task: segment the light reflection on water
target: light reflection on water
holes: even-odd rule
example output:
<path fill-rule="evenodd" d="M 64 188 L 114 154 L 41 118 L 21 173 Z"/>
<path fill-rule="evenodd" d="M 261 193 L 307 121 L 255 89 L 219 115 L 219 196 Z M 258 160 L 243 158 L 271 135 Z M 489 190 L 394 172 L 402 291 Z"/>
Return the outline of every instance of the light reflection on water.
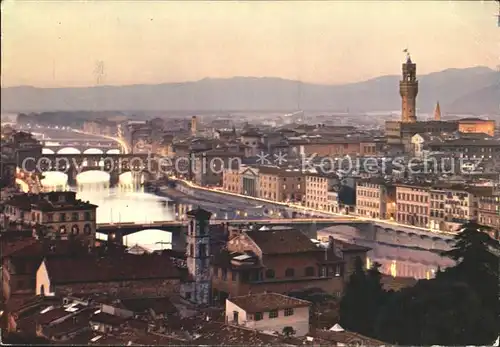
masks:
<path fill-rule="evenodd" d="M 120 178 L 120 184 L 113 188 L 109 188 L 109 179 L 106 173 L 98 171 L 87 171 L 77 177 L 78 187 L 68 187 L 66 174 L 59 172 L 45 172 L 42 184 L 45 191 L 62 190 L 69 190 L 76 191 L 78 199 L 89 202 L 98 206 L 96 218 L 98 223 L 141 223 L 145 224 L 156 221 L 166 221 L 175 219 L 173 210 L 164 204 L 168 199 L 144 192 L 144 188 L 132 182 L 131 175 L 123 174 Z M 170 248 L 171 234 L 165 231 L 149 229 L 129 236 L 123 241 L 130 246 L 137 244 L 152 249 Z M 162 242 L 165 244 L 156 244 Z"/>

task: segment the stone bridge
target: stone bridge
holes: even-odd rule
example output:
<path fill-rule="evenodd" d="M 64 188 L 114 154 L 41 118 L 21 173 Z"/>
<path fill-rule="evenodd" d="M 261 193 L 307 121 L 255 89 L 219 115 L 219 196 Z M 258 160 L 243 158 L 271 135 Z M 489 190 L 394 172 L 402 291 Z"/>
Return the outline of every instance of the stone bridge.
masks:
<path fill-rule="evenodd" d="M 115 141 L 103 139 L 96 140 L 80 141 L 72 141 L 70 140 L 62 142 L 59 139 L 54 141 L 42 141 L 43 148 L 43 152 L 49 154 L 62 154 L 64 153 L 59 153 L 61 150 L 71 148 L 77 150 L 79 153 L 84 154 L 90 153 L 91 154 L 97 154 L 116 153 L 116 151 L 121 152 L 121 148 Z"/>
<path fill-rule="evenodd" d="M 230 220 L 211 220 L 211 225 L 221 225 L 226 228 L 230 226 L 247 226 L 252 225 L 258 229 L 264 226 L 269 227 L 292 227 L 303 232 L 311 238 L 316 238 L 329 235 L 329 231 L 335 233 L 333 226 L 349 226 L 354 228 L 366 239 L 382 243 L 393 244 L 400 244 L 402 241 L 405 246 L 413 247 L 417 247 L 417 244 L 421 244 L 421 240 L 427 240 L 429 244 L 428 249 L 447 249 L 451 241 L 451 237 L 444 235 L 432 234 L 428 232 L 402 228 L 398 226 L 388 226 L 369 221 L 365 221 L 347 217 L 343 218 L 335 218 L 313 219 L 307 218 L 285 219 L 258 219 L 252 220 L 248 219 Z M 124 237 L 143 230 L 154 229 L 172 232 L 172 248 L 180 250 L 184 248 L 185 244 L 185 232 L 187 229 L 187 221 L 159 221 L 145 224 L 139 223 L 128 223 L 98 224 L 97 228 L 97 232 L 103 234 L 110 241 L 122 243 Z"/>
<path fill-rule="evenodd" d="M 110 176 L 110 186 L 118 184 L 120 174 L 127 172 L 131 172 L 139 176 L 145 175 L 145 181 L 153 180 L 158 169 L 157 161 L 152 157 L 146 154 L 45 154 L 38 159 L 36 164 L 37 170 L 41 172 L 56 171 L 66 173 L 68 177 L 68 184 L 72 186 L 76 185 L 76 176 L 80 173 L 91 170 L 97 170 L 107 172 Z"/>

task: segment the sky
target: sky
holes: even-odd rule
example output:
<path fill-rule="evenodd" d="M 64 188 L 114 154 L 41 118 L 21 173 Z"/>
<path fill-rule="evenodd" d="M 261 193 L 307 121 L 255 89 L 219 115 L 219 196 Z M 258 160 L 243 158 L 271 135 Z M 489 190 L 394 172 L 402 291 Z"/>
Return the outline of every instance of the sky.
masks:
<path fill-rule="evenodd" d="M 79 1 L 73 0 L 51 1 L 3 0 L 2 5 L 2 60 L 1 69 L 2 87 L 24 85 L 43 87 L 72 87 L 76 86 L 146 84 L 192 81 L 207 78 L 229 78 L 234 76 L 277 77 L 321 84 L 336 84 L 360 81 L 386 74 L 399 74 L 404 56 L 403 49 L 408 48 L 420 74 L 455 68 L 478 66 L 497 67 L 500 63 L 500 29 L 497 25 L 498 4 L 492 1 L 374 1 L 277 1 L 271 2 L 217 1 Z"/>

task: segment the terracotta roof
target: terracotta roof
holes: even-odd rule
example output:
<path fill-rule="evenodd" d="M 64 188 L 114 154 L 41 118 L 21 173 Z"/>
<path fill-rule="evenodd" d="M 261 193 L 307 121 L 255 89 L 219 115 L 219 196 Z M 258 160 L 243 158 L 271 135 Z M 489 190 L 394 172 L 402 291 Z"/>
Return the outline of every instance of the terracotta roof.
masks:
<path fill-rule="evenodd" d="M 260 333 L 255 330 L 223 324 L 218 322 L 206 322 L 197 330 L 192 332 L 201 335 L 200 337 L 194 340 L 190 341 L 190 344 L 203 345 L 232 345 L 259 346 L 284 345 L 285 341 L 283 337 Z M 289 344 L 299 345 L 303 344 L 294 339 L 289 339 L 285 342 Z"/>
<path fill-rule="evenodd" d="M 44 259 L 51 282 L 56 284 L 69 283 L 100 282 L 106 282 L 132 280 L 155 279 L 180 278 L 180 274 L 177 268 L 173 264 L 169 257 L 154 254 L 137 256 L 128 254 L 122 254 L 101 258 L 94 256 L 83 257 L 67 259 L 55 258 Z"/>
<path fill-rule="evenodd" d="M 141 313 L 147 311 L 151 309 L 157 314 L 173 314 L 177 313 L 177 309 L 172 303 L 169 298 L 164 297 L 162 298 L 138 298 L 122 299 L 121 304 L 127 309 L 132 311 L 136 313 Z"/>
<path fill-rule="evenodd" d="M 5 202 L 6 205 L 15 206 L 25 211 L 29 211 L 33 208 L 43 211 L 58 211 L 67 210 L 90 209 L 98 208 L 97 206 L 83 201 L 76 198 L 76 192 L 47 192 L 49 193 L 31 194 L 25 194 L 15 195 Z M 59 201 L 59 196 L 65 196 L 65 201 Z"/>
<path fill-rule="evenodd" d="M 89 320 L 90 322 L 101 323 L 108 325 L 119 326 L 125 323 L 127 319 L 104 312 L 99 312 L 99 313 L 92 315 Z"/>
<path fill-rule="evenodd" d="M 331 346 L 334 341 L 334 345 L 338 343 L 350 346 L 351 345 L 374 346 L 383 346 L 387 345 L 386 343 L 354 332 L 344 331 L 316 330 L 309 335 L 321 340 L 328 341 Z M 316 341 L 320 343 L 322 341 Z"/>
<path fill-rule="evenodd" d="M 306 235 L 299 231 L 295 230 L 259 231 L 253 230 L 249 230 L 244 233 L 254 241 L 264 254 L 285 254 L 316 251 L 319 249 Z"/>
<path fill-rule="evenodd" d="M 31 237 L 30 238 L 26 238 L 12 241 L 4 240 L 0 243 L 0 247 L 1 255 L 2 258 L 10 256 L 18 252 L 31 245 L 36 244 L 37 240 Z"/>
<path fill-rule="evenodd" d="M 303 176 L 303 174 L 300 170 L 296 171 L 294 171 L 278 167 L 272 166 L 256 166 L 256 167 L 259 171 L 260 174 L 269 175 L 276 175 L 284 177 L 301 176 Z"/>
<path fill-rule="evenodd" d="M 367 252 L 371 250 L 371 248 L 360 245 L 354 244 L 335 239 L 335 245 L 340 248 L 343 252 Z"/>
<path fill-rule="evenodd" d="M 253 294 L 230 298 L 228 300 L 247 312 L 247 313 L 266 312 L 273 310 L 280 310 L 288 308 L 305 307 L 310 306 L 311 302 L 275 293 L 262 293 L 258 294 Z"/>

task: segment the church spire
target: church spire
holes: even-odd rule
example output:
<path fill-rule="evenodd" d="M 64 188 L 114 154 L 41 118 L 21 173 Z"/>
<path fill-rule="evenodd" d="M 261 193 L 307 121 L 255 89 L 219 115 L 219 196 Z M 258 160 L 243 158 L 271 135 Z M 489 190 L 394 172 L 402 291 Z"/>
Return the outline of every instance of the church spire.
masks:
<path fill-rule="evenodd" d="M 435 108 L 434 115 L 434 120 L 436 121 L 440 121 L 441 119 L 441 113 L 439 101 L 438 101 Z"/>

